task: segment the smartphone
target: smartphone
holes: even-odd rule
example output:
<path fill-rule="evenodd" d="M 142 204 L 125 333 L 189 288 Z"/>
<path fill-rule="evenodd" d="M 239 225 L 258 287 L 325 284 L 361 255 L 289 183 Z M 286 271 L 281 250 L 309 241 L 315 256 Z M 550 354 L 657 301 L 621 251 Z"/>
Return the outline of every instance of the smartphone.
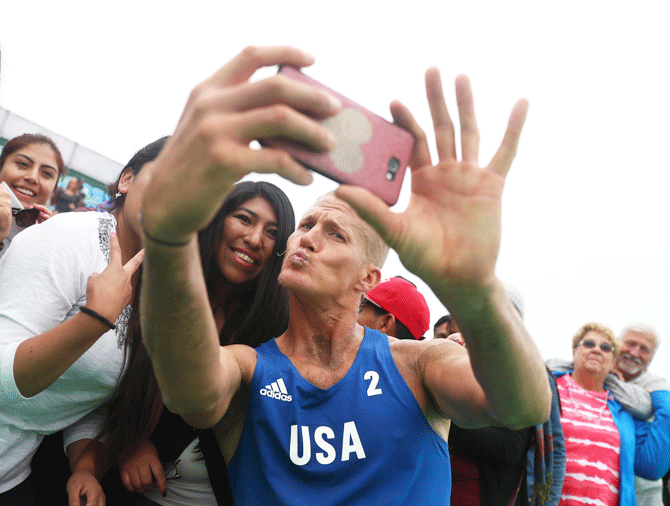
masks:
<path fill-rule="evenodd" d="M 3 186 L 10 195 L 12 209 L 23 209 L 24 207 L 22 204 L 8 185 L 3 181 L 4 182 L 0 182 L 0 185 Z"/>
<path fill-rule="evenodd" d="M 339 183 L 358 185 L 371 191 L 390 205 L 397 203 L 404 177 L 415 142 L 414 136 L 406 130 L 384 119 L 306 75 L 295 67 L 284 65 L 279 68 L 279 73 L 288 77 L 317 87 L 337 97 L 343 105 L 342 110 L 335 116 L 320 121 L 337 138 L 337 147 L 328 153 L 316 152 L 304 146 L 279 138 L 262 139 L 258 141 L 263 145 L 283 149 L 305 166 Z"/>

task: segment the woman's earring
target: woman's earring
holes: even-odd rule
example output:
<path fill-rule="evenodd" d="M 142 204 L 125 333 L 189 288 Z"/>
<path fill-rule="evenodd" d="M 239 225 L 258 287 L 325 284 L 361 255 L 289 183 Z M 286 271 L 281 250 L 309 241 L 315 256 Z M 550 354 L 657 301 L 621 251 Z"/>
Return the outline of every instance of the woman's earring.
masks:
<path fill-rule="evenodd" d="M 114 196 L 116 197 L 114 198 L 119 198 L 122 194 L 121 192 L 117 191 Z"/>

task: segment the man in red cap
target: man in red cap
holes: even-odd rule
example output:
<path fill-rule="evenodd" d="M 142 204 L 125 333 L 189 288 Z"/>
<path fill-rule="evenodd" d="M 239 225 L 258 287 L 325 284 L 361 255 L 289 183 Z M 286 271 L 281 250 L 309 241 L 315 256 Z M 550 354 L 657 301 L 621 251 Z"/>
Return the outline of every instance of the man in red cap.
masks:
<path fill-rule="evenodd" d="M 424 333 L 429 329 L 430 314 L 428 306 L 424 298 L 415 285 L 402 277 L 397 276 L 381 283 L 375 288 L 367 292 L 361 303 L 357 322 L 363 326 L 378 330 L 390 336 L 400 339 L 407 339 L 424 340 Z"/>

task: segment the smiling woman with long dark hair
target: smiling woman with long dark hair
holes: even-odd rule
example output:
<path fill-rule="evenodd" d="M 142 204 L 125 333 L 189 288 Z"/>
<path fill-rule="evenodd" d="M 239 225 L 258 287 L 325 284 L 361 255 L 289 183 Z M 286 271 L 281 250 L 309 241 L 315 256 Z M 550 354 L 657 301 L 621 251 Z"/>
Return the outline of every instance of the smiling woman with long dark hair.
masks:
<path fill-rule="evenodd" d="M 125 505 L 142 504 L 193 504 L 204 505 L 225 504 L 228 482 L 225 476 L 225 468 L 211 431 L 196 431 L 177 416 L 165 410 L 148 355 L 141 341 L 139 322 L 134 317 L 130 323 L 128 343 L 129 368 L 119 385 L 100 436 L 105 436 L 103 445 L 89 447 L 97 463 L 97 474 L 102 475 L 119 463 L 120 476 L 125 488 L 136 493 L 117 498 L 118 490 L 113 489 L 114 473 L 104 481 L 108 500 L 122 501 Z M 288 323 L 288 293 L 277 281 L 288 237 L 294 228 L 295 220 L 293 209 L 284 192 L 271 183 L 246 181 L 236 185 L 211 223 L 198 236 L 201 260 L 210 302 L 222 345 L 239 343 L 256 346 L 284 332 Z M 70 487 L 70 493 L 81 493 L 86 486 L 96 487 L 94 477 L 84 469 L 75 471 Z M 210 483 L 208 473 L 217 464 L 217 481 Z M 78 487 L 74 487 L 74 480 L 80 480 Z"/>

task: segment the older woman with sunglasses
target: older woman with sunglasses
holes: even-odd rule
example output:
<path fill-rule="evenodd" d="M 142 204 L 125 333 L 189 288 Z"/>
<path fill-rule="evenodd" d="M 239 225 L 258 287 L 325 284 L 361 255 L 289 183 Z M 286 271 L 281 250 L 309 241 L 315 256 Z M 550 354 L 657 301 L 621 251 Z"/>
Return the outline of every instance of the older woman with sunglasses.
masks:
<path fill-rule="evenodd" d="M 619 505 L 635 505 L 634 475 L 650 479 L 657 479 L 663 476 L 670 466 L 670 391 L 657 391 L 651 393 L 655 416 L 652 422 L 636 419 L 622 407 L 605 387 L 605 379 L 612 368 L 619 343 L 610 328 L 597 323 L 586 323 L 574 335 L 572 343 L 574 368 L 570 373 L 555 372 L 562 409 L 561 420 L 565 437 L 566 455 L 566 473 L 559 506 L 597 504 L 612 506 Z"/>
<path fill-rule="evenodd" d="M 0 257 L 13 237 L 24 228 L 38 222 L 48 219 L 52 214 L 46 205 L 52 195 L 59 177 L 65 173 L 65 167 L 62 156 L 53 140 L 46 136 L 38 134 L 24 134 L 7 141 L 0 154 L 0 183 L 5 183 L 0 186 Z"/>

